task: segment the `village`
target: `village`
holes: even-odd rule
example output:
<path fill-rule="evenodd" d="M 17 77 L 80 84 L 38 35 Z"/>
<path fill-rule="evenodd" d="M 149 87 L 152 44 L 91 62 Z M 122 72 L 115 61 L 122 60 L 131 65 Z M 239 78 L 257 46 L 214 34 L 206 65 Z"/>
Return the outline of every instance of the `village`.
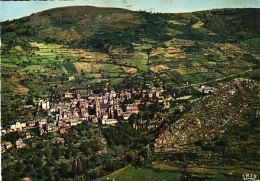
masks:
<path fill-rule="evenodd" d="M 11 148 L 20 149 L 26 147 L 24 140 L 33 138 L 38 135 L 29 131 L 30 130 L 35 128 L 39 130 L 39 136 L 49 133 L 53 133 L 64 134 L 74 126 L 82 124 L 82 122 L 86 122 L 100 126 L 104 128 L 108 126 L 115 126 L 120 121 L 128 122 L 132 114 L 138 115 L 139 111 L 139 105 L 143 104 L 147 107 L 155 103 L 160 104 L 164 110 L 170 110 L 171 101 L 186 100 L 192 97 L 192 95 L 187 95 L 180 97 L 176 97 L 175 93 L 172 95 L 167 95 L 162 87 L 153 87 L 149 85 L 147 90 L 142 90 L 126 89 L 116 93 L 114 90 L 104 93 L 93 93 L 93 91 L 84 89 L 80 91 L 78 90 L 73 90 L 69 92 L 59 92 L 57 96 L 60 101 L 56 103 L 52 102 L 48 99 L 43 100 L 43 99 L 38 100 L 35 104 L 36 109 L 42 111 L 46 116 L 39 116 L 33 121 L 27 121 L 27 122 L 19 120 L 1 129 L 2 136 L 14 132 L 25 132 L 25 138 L 19 138 L 13 145 L 11 142 L 3 141 L 2 144 L 2 153 Z M 131 124 L 134 129 L 144 129 L 142 128 L 152 129 L 156 128 L 163 120 L 163 116 L 153 121 L 149 121 L 141 119 Z M 195 88 L 199 91 L 205 94 L 210 94 L 214 89 L 203 84 L 200 84 Z M 63 144 L 65 143 L 64 138 L 56 137 L 55 142 Z"/>
<path fill-rule="evenodd" d="M 49 100 L 38 100 L 35 104 L 36 109 L 43 111 L 46 116 L 37 116 L 36 121 L 17 121 L 2 129 L 2 136 L 14 132 L 25 132 L 25 139 L 19 138 L 13 146 L 11 142 L 2 141 L 2 153 L 11 148 L 14 147 L 18 149 L 26 147 L 26 144 L 22 141 L 39 135 L 37 135 L 28 131 L 35 128 L 38 128 L 40 136 L 49 133 L 65 134 L 70 129 L 74 126 L 76 126 L 86 122 L 104 127 L 109 126 L 114 126 L 120 121 L 128 122 L 132 114 L 138 115 L 139 111 L 139 105 L 142 104 L 149 106 L 155 103 L 162 105 L 164 110 L 168 110 L 170 107 L 170 102 L 173 101 L 185 99 L 189 99 L 193 95 L 186 95 L 181 97 L 177 97 L 174 95 L 163 96 L 165 91 L 160 87 L 151 87 L 146 90 L 136 90 L 132 89 L 122 90 L 118 93 L 113 90 L 105 93 L 94 93 L 90 90 L 84 92 L 80 91 L 60 92 L 56 96 L 63 100 L 56 103 L 52 102 Z M 140 119 L 133 123 L 132 125 L 134 129 L 141 129 L 145 127 L 148 129 L 156 128 L 163 119 L 162 117 L 148 123 L 147 120 Z M 200 85 L 196 88 L 206 94 L 213 90 L 209 87 L 205 87 L 205 85 Z M 64 139 L 59 137 L 55 140 L 59 143 L 65 143 Z"/>

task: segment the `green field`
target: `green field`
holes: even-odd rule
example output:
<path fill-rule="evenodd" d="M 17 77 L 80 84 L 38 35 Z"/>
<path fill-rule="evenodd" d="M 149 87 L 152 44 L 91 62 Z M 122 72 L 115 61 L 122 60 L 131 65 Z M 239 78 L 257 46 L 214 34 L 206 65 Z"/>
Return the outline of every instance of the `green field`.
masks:
<path fill-rule="evenodd" d="M 148 71 L 148 67 L 147 62 L 148 58 L 147 54 L 139 52 L 136 52 L 136 53 L 129 55 L 125 57 L 121 60 L 117 60 L 117 62 L 127 65 L 129 65 L 137 68 L 142 71 L 146 72 Z"/>
<path fill-rule="evenodd" d="M 72 63 L 65 63 L 64 66 L 67 71 L 71 73 L 77 73 L 77 69 L 75 67 Z"/>
<path fill-rule="evenodd" d="M 110 181 L 114 179 L 114 180 L 119 181 L 180 181 L 182 176 L 182 174 L 181 173 L 165 171 L 154 171 L 150 169 L 142 168 L 137 168 L 130 166 L 131 167 L 126 167 L 116 171 L 111 174 L 100 179 L 97 180 L 100 181 Z"/>

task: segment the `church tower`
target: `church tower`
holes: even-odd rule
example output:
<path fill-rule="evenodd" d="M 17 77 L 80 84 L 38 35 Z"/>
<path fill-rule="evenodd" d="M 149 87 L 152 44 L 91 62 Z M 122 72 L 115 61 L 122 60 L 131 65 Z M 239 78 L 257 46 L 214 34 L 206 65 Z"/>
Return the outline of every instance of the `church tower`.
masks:
<path fill-rule="evenodd" d="M 96 99 L 95 102 L 95 108 L 96 116 L 99 117 L 100 115 L 100 104 L 98 99 Z"/>

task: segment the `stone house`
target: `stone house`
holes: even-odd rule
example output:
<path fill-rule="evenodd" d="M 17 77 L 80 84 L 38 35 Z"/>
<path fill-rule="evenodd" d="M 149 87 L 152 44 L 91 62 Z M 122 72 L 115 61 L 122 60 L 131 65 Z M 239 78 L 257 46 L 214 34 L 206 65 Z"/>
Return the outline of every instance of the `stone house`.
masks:
<path fill-rule="evenodd" d="M 15 146 L 17 150 L 18 149 L 26 147 L 26 146 L 22 139 L 20 138 L 15 142 Z"/>
<path fill-rule="evenodd" d="M 26 127 L 26 123 L 22 123 L 18 121 L 14 124 L 10 125 L 10 129 L 13 131 L 21 130 Z"/>

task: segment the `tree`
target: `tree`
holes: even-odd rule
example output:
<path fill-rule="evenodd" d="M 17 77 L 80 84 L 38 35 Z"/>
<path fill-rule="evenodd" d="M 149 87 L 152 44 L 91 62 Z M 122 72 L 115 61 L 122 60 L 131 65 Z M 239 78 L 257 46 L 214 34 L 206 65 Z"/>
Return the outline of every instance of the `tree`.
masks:
<path fill-rule="evenodd" d="M 70 146 L 66 151 L 64 156 L 65 156 L 66 159 L 70 159 L 71 155 L 72 157 L 72 151 Z"/>
<path fill-rule="evenodd" d="M 41 180 L 43 179 L 45 175 L 43 171 L 43 168 L 40 166 L 38 170 L 38 174 L 37 179 L 38 177 L 40 181 Z"/>
<path fill-rule="evenodd" d="M 48 147 L 47 146 L 44 152 L 44 153 L 47 159 L 48 158 L 49 159 L 52 155 L 52 150 Z"/>
<path fill-rule="evenodd" d="M 83 141 L 85 142 L 82 142 L 79 148 L 85 155 L 88 155 L 92 153 L 92 150 L 90 146 L 88 141 Z"/>
<path fill-rule="evenodd" d="M 60 158 L 61 152 L 60 148 L 55 148 L 53 152 L 53 155 L 55 160 L 59 160 Z"/>
<path fill-rule="evenodd" d="M 41 158 L 40 158 L 37 156 L 35 156 L 32 161 L 34 166 L 37 167 L 38 167 L 42 166 L 42 162 Z"/>
<path fill-rule="evenodd" d="M 129 122 L 131 125 L 135 124 L 138 119 L 138 116 L 135 114 L 131 114 L 131 116 L 129 118 Z"/>
<path fill-rule="evenodd" d="M 65 177 L 66 178 L 70 176 L 70 171 L 71 173 L 72 168 L 71 164 L 63 163 L 61 164 L 60 164 L 59 168 L 59 172 L 61 175 L 61 177 Z"/>
<path fill-rule="evenodd" d="M 139 156 L 137 161 L 137 165 L 142 166 L 145 164 L 145 159 L 141 156 Z"/>
<path fill-rule="evenodd" d="M 26 102 L 27 105 L 34 105 L 33 98 L 32 97 L 28 97 L 27 101 Z"/>
<path fill-rule="evenodd" d="M 21 136 L 22 135 L 18 132 L 14 132 L 12 133 L 7 134 L 1 138 L 3 139 L 1 140 L 10 141 L 13 145 L 17 139 L 18 140 Z"/>
<path fill-rule="evenodd" d="M 154 159 L 154 156 L 152 151 L 151 150 L 149 145 L 148 144 L 145 148 L 144 157 L 146 164 L 150 164 Z"/>
<path fill-rule="evenodd" d="M 16 172 L 19 173 L 20 172 L 21 173 L 25 172 L 26 168 L 26 165 L 23 163 L 19 162 L 18 164 L 17 162 L 16 168 Z"/>
<path fill-rule="evenodd" d="M 47 180 L 53 180 L 51 179 L 52 177 L 52 171 L 50 166 L 44 166 L 44 175 L 46 176 Z"/>
<path fill-rule="evenodd" d="M 133 151 L 130 151 L 126 156 L 126 158 L 127 162 L 131 163 L 135 161 L 135 155 Z"/>

